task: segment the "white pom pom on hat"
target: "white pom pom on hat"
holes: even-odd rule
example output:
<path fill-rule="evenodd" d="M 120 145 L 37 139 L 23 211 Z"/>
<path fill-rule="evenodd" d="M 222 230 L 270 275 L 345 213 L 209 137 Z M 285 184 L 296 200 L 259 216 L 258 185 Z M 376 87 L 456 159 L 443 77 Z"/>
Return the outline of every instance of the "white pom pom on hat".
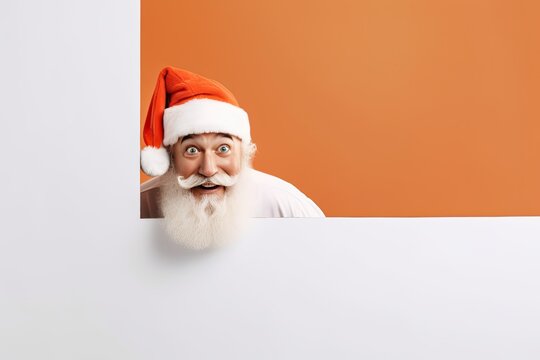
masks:
<path fill-rule="evenodd" d="M 170 164 L 169 156 L 167 150 L 163 147 L 158 148 L 151 146 L 147 146 L 141 150 L 141 167 L 146 174 L 152 176 L 158 176 L 162 175 L 168 171 Z"/>

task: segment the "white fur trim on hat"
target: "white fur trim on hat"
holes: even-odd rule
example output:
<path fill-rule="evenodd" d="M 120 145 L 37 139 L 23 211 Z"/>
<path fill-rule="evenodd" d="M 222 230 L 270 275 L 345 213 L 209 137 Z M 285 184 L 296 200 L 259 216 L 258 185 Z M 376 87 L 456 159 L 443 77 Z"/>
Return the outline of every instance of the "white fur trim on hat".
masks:
<path fill-rule="evenodd" d="M 171 145 L 177 142 L 179 138 L 190 134 L 213 133 L 225 133 L 239 137 L 244 143 L 251 143 L 249 119 L 247 113 L 241 108 L 226 102 L 210 99 L 194 99 L 182 104 L 170 107 L 165 109 L 163 120 L 164 128 L 164 145 Z"/>
<path fill-rule="evenodd" d="M 159 176 L 165 174 L 169 168 L 170 164 L 169 156 L 167 150 L 163 147 L 158 148 L 151 146 L 146 146 L 141 152 L 141 167 L 144 172 L 148 175 L 153 176 Z"/>

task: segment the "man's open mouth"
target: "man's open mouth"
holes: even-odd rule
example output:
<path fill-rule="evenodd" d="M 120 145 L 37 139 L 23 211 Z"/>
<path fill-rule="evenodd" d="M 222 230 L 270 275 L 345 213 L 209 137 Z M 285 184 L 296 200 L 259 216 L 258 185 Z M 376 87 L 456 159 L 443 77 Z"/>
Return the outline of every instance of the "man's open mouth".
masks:
<path fill-rule="evenodd" d="M 223 185 L 218 185 L 211 183 L 206 183 L 202 184 L 193 188 L 194 189 L 199 189 L 203 191 L 209 191 L 214 190 L 222 186 Z"/>

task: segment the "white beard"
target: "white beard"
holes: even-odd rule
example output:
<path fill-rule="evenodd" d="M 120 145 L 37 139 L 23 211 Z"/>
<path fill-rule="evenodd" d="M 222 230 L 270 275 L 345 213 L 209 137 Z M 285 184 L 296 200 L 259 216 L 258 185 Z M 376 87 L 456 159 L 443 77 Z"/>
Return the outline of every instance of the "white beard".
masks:
<path fill-rule="evenodd" d="M 247 210 L 248 199 L 246 195 L 244 176 L 246 172 L 242 171 L 236 184 L 226 188 L 222 197 L 214 194 L 204 195 L 200 198 L 195 197 L 190 190 L 182 189 L 179 185 L 173 170 L 169 170 L 165 176 L 165 183 L 161 188 L 161 196 L 160 205 L 164 218 L 166 231 L 173 240 L 189 248 L 198 250 L 225 244 L 242 231 L 248 219 Z"/>

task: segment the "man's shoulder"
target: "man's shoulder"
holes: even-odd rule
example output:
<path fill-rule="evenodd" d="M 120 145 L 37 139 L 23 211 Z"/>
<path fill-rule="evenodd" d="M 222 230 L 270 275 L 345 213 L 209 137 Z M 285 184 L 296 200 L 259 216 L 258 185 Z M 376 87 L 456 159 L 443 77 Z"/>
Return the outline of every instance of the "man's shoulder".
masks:
<path fill-rule="evenodd" d="M 307 196 L 292 184 L 276 176 L 272 175 L 250 168 L 248 175 L 254 190 L 255 197 L 259 203 L 257 207 L 259 211 L 258 217 L 324 217 L 323 213 L 317 205 Z"/>
<path fill-rule="evenodd" d="M 163 176 L 159 176 L 151 179 L 141 184 L 140 191 L 140 210 L 141 218 L 159 218 L 163 217 L 160 209 L 158 205 L 159 201 L 160 192 L 160 188 L 163 184 Z"/>
<path fill-rule="evenodd" d="M 163 184 L 163 176 L 158 176 L 150 179 L 144 182 L 140 185 L 140 191 L 141 193 L 149 191 L 155 189 L 159 189 Z"/>
<path fill-rule="evenodd" d="M 265 186 L 265 187 L 274 189 L 277 191 L 281 191 L 290 193 L 291 195 L 298 196 L 300 195 L 305 196 L 301 191 L 292 184 L 276 176 L 265 173 L 261 171 L 251 168 L 248 170 L 250 173 L 250 177 L 256 185 Z"/>

